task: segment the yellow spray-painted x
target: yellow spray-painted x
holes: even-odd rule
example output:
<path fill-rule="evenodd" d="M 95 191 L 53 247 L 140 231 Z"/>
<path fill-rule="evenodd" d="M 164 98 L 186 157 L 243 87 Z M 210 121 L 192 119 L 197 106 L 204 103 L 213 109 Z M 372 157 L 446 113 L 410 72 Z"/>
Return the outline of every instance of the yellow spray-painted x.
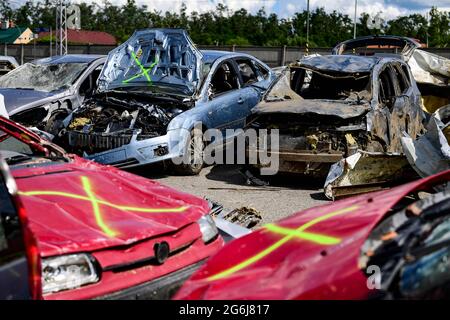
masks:
<path fill-rule="evenodd" d="M 82 175 L 81 180 L 83 188 L 87 196 L 57 191 L 47 191 L 43 190 L 33 191 L 19 191 L 19 194 L 25 196 L 58 196 L 81 200 L 87 201 L 91 203 L 96 222 L 103 232 L 110 237 L 118 235 L 117 231 L 112 229 L 105 223 L 100 210 L 100 205 L 108 206 L 119 210 L 149 213 L 183 212 L 189 207 L 185 206 L 170 208 L 147 208 L 127 206 L 119 205 L 106 201 L 97 198 L 94 193 L 90 182 L 88 178 Z"/>
<path fill-rule="evenodd" d="M 330 245 L 339 243 L 341 240 L 337 238 L 308 232 L 304 232 L 310 227 L 335 216 L 351 212 L 357 209 L 357 205 L 334 211 L 316 218 L 302 225 L 296 229 L 285 228 L 271 224 L 268 225 L 264 228 L 269 231 L 284 235 L 285 236 L 272 245 L 238 264 L 223 271 L 209 277 L 207 279 L 211 281 L 217 280 L 228 276 L 260 260 L 273 252 L 289 241 L 295 238 L 298 238 L 324 245 Z"/>

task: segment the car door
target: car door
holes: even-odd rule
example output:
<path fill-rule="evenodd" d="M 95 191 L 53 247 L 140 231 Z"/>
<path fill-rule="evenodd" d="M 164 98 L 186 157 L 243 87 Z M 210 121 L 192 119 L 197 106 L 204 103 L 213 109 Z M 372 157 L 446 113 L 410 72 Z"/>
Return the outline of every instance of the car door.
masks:
<path fill-rule="evenodd" d="M 18 212 L 13 197 L 10 193 L 14 187 L 14 183 L 12 179 L 5 171 L 5 165 L 1 163 L 0 188 L 0 285 L 0 300 L 19 299 L 29 299 L 31 296 L 29 282 L 29 273 L 27 261 L 26 245 L 24 239 L 24 235 Z"/>
<path fill-rule="evenodd" d="M 235 61 L 232 58 L 224 61 L 215 69 L 210 82 L 208 108 L 208 117 L 209 127 L 221 130 L 226 138 L 230 138 L 226 134 L 226 129 L 233 129 L 242 128 L 244 124 L 245 118 L 248 113 L 248 104 L 246 100 L 248 97 L 242 89 L 242 85 Z"/>
<path fill-rule="evenodd" d="M 265 68 L 260 65 L 258 66 L 255 61 L 251 59 L 246 57 L 236 58 L 235 61 L 239 71 L 240 80 L 242 84 L 240 91 L 245 101 L 244 108 L 245 106 L 246 117 L 251 113 L 251 109 L 259 103 L 262 95 L 270 84 L 270 75 Z"/>

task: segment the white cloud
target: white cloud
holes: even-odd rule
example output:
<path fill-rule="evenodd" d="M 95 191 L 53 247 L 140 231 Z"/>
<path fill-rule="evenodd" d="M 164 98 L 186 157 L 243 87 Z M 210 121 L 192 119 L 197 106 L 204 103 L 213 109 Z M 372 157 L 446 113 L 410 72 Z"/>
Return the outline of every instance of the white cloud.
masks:
<path fill-rule="evenodd" d="M 189 13 L 193 11 L 203 12 L 215 9 L 218 3 L 222 3 L 228 6 L 232 10 L 236 10 L 244 8 L 253 13 L 264 6 L 268 14 L 274 12 L 284 19 L 290 17 L 296 12 L 305 10 L 307 0 L 135 0 L 138 5 L 146 5 L 150 10 L 179 12 L 183 1 L 186 5 Z M 429 10 L 432 6 L 436 6 L 441 10 L 450 11 L 450 0 L 358 0 L 358 17 L 363 11 L 373 15 L 381 11 L 383 12 L 382 16 L 386 20 L 392 19 L 402 15 L 419 12 L 424 13 Z M 310 6 L 312 10 L 318 7 L 324 7 L 327 12 L 335 10 L 348 15 L 353 18 L 354 12 L 354 0 L 310 0 Z M 77 2 L 93 2 L 103 6 L 104 0 L 71 0 Z M 127 0 L 108 0 L 114 4 L 124 4 Z M 16 4 L 22 4 L 27 0 L 8 0 Z"/>

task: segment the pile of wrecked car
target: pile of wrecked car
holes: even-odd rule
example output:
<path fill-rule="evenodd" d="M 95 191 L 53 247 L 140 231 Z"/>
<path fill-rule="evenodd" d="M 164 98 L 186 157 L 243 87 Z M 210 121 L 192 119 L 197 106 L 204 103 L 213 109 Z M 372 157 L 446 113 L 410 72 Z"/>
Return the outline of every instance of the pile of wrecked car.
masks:
<path fill-rule="evenodd" d="M 401 37 L 379 36 L 358 38 L 338 44 L 329 55 L 310 55 L 284 68 L 272 69 L 255 57 L 240 53 L 197 49 L 184 29 L 149 29 L 136 31 L 128 40 L 105 56 L 83 55 L 56 56 L 27 63 L 0 77 L 0 164 L 4 193 L 2 215 L 14 216 L 17 252 L 25 259 L 22 266 L 34 279 L 9 295 L 21 298 L 28 289 L 34 299 L 167 299 L 174 296 L 178 299 L 313 299 L 420 298 L 449 296 L 450 269 L 440 263 L 449 259 L 450 103 L 450 60 L 423 51 L 415 40 Z M 178 174 L 198 175 L 206 164 L 202 155 L 207 143 L 201 136 L 208 129 L 220 130 L 224 139 L 210 142 L 222 148 L 244 131 L 226 129 L 276 130 L 280 141 L 253 145 L 246 145 L 246 158 L 268 151 L 279 155 L 278 174 L 324 179 L 324 194 L 330 199 L 355 196 L 301 212 L 251 232 L 263 217 L 246 207 L 225 212 L 220 204 L 168 188 L 156 182 L 118 169 L 168 162 Z M 265 185 L 264 176 L 253 176 L 266 165 L 259 162 L 245 166 L 249 181 Z M 370 51 L 373 46 L 395 47 L 396 52 L 388 54 Z M 0 251 L 12 240 L 2 240 L 4 219 L 0 219 Z M 372 269 L 383 276 L 370 277 Z M 186 158 L 185 163 L 173 164 L 179 158 Z"/>
<path fill-rule="evenodd" d="M 336 46 L 331 55 L 320 56 L 316 55 L 307 56 L 285 69 L 274 82 L 247 120 L 246 128 L 279 130 L 279 145 L 280 173 L 298 173 L 309 176 L 325 177 L 324 194 L 331 199 L 377 190 L 417 178 L 417 173 L 424 177 L 450 168 L 449 159 L 450 149 L 448 143 L 448 110 L 450 103 L 450 60 L 429 53 L 419 49 L 420 45 L 412 39 L 390 36 L 378 36 L 349 40 Z M 375 45 L 388 45 L 398 47 L 402 54 L 391 54 L 367 52 L 363 49 Z M 262 151 L 250 146 L 249 151 L 257 154 Z M 256 168 L 264 166 L 257 163 Z"/>

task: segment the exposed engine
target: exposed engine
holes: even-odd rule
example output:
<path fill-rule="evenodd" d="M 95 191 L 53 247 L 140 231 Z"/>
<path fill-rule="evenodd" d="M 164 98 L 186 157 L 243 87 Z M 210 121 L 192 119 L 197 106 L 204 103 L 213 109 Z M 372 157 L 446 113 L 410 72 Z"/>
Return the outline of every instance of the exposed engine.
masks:
<path fill-rule="evenodd" d="M 84 150 L 88 153 L 95 153 L 119 147 L 130 142 L 133 135 L 137 135 L 137 140 L 142 140 L 160 136 L 166 134 L 167 127 L 170 121 L 176 116 L 184 111 L 176 105 L 172 103 L 161 104 L 143 103 L 133 100 L 126 101 L 112 97 L 108 97 L 103 100 L 93 100 L 89 102 L 81 109 L 74 114 L 67 128 L 67 135 L 69 148 L 73 152 L 81 154 Z"/>

